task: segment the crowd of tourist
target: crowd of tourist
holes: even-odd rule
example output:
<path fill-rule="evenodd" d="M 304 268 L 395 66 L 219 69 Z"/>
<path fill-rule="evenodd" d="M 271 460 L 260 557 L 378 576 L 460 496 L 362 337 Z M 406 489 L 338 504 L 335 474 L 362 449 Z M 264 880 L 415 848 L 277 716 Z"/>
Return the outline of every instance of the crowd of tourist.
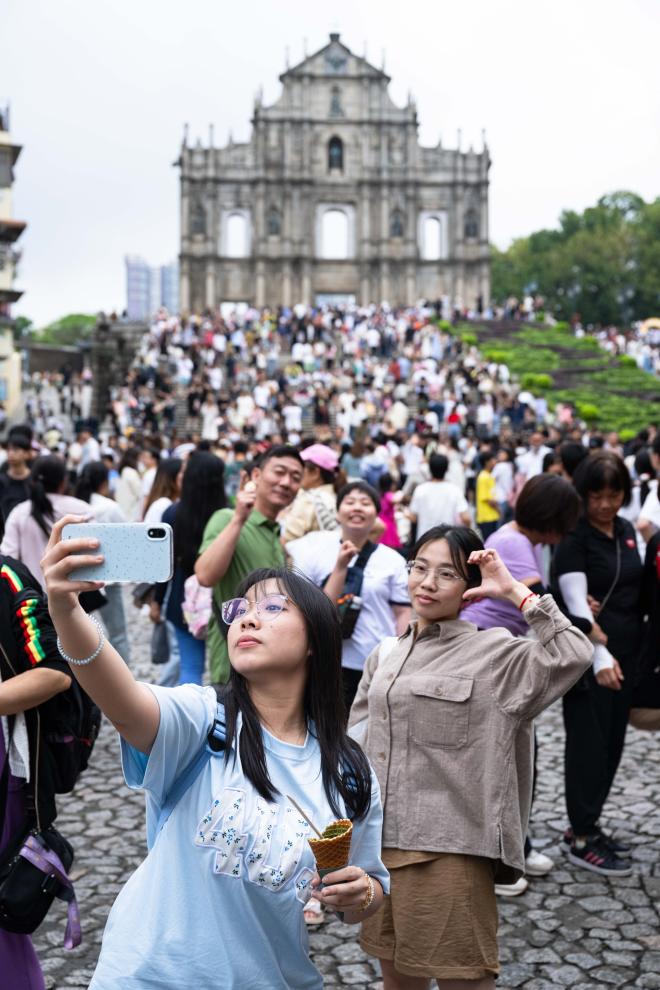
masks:
<path fill-rule="evenodd" d="M 660 577 L 660 435 L 654 423 L 627 441 L 582 424 L 569 404 L 554 410 L 453 334 L 437 308 L 296 309 L 181 320 L 160 312 L 145 336 L 126 381 L 117 383 L 95 417 L 93 381 L 41 377 L 27 423 L 11 425 L 3 442 L 0 475 L 0 563 L 18 567 L 33 591 L 47 664 L 25 672 L 49 677 L 19 699 L 5 664 L 0 689 L 3 749 L 12 753 L 12 720 L 70 689 L 71 672 L 121 734 L 126 780 L 149 794 L 153 850 L 115 903 L 92 987 L 177 986 L 183 951 L 191 985 L 209 986 L 212 973 L 227 972 L 226 986 L 259 985 L 260 974 L 272 973 L 272 987 L 321 987 L 300 931 L 339 909 L 348 923 L 362 922 L 361 945 L 381 962 L 385 989 L 469 982 L 477 990 L 491 988 L 498 971 L 496 897 L 523 894 L 530 878 L 552 871 L 553 860 L 535 850 L 527 828 L 536 777 L 544 773 L 542 751 L 535 757 L 534 718 L 561 697 L 566 735 L 566 828 L 560 844 L 572 866 L 615 878 L 631 874 L 629 842 L 605 831 L 601 819 L 621 756 L 628 723 L 660 729 L 657 602 Z M 91 514 L 97 521 L 167 523 L 173 528 L 174 572 L 170 582 L 132 589 L 134 602 L 151 618 L 159 685 L 136 684 L 130 672 L 127 600 L 116 586 L 75 580 L 75 568 L 100 551 L 85 540 L 61 541 L 62 520 Z M 311 826 L 337 819 L 353 821 L 352 859 L 320 882 L 306 837 Z M 43 986 L 28 937 L 0 931 L 0 962 L 29 973 L 27 988 Z M 29 791 L 12 763 L 9 792 L 14 830 L 31 822 Z M 233 952 L 247 923 L 254 952 Z M 190 930 L 204 934 L 190 959 Z M 29 658 L 29 642 L 7 628 Z"/>

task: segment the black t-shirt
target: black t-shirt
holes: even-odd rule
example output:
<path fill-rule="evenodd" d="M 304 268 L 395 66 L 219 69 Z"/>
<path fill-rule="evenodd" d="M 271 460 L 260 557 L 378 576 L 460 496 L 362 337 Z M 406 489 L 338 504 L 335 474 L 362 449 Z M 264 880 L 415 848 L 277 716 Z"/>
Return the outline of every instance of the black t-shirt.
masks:
<path fill-rule="evenodd" d="M 587 575 L 587 592 L 600 602 L 604 601 L 617 576 L 617 555 L 619 560 L 619 575 L 605 606 L 595 619 L 608 637 L 608 650 L 616 659 L 636 657 L 640 645 L 642 618 L 641 599 L 642 575 L 643 568 L 637 548 L 635 532 L 630 522 L 616 516 L 614 528 L 614 537 L 610 537 L 590 524 L 585 517 L 580 519 L 575 529 L 564 538 L 556 549 L 553 560 L 553 589 L 556 599 L 564 606 L 558 586 L 558 579 L 561 575 L 579 571 Z"/>
<path fill-rule="evenodd" d="M 0 675 L 3 682 L 16 674 L 35 669 L 50 668 L 70 674 L 69 666 L 61 657 L 57 648 L 57 637 L 48 611 L 47 604 L 39 583 L 23 564 L 6 555 L 0 555 L 0 640 L 3 648 L 0 652 Z M 31 778 L 33 782 L 39 779 L 36 773 L 37 733 L 39 724 L 43 727 L 56 721 L 58 711 L 58 695 L 38 707 L 40 718 L 37 718 L 37 709 L 30 709 L 25 712 L 32 766 Z M 50 792 L 47 780 L 43 780 L 39 793 L 39 799 L 42 825 L 54 820 L 56 813 L 54 795 Z M 42 761 L 39 767 L 46 769 Z"/>
<path fill-rule="evenodd" d="M 13 478 L 7 473 L 0 474 L 0 532 L 4 533 L 4 526 L 7 518 L 12 509 L 17 505 L 30 497 L 29 480 L 29 475 L 25 478 L 20 480 Z"/>

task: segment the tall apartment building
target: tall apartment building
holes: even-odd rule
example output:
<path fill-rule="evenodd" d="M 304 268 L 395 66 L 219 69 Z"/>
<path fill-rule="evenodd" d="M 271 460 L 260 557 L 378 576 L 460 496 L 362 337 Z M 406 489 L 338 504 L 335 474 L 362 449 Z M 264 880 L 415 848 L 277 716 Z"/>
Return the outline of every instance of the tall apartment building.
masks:
<path fill-rule="evenodd" d="M 177 262 L 156 267 L 149 266 L 145 259 L 139 256 L 125 256 L 126 276 L 126 309 L 128 318 L 134 320 L 148 320 L 162 305 L 172 314 L 177 313 L 179 308 L 179 275 Z"/>

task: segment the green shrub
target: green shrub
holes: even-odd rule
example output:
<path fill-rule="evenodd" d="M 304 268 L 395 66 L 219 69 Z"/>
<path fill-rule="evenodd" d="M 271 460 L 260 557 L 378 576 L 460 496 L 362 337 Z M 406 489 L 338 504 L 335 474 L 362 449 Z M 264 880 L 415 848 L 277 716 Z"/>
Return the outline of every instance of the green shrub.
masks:
<path fill-rule="evenodd" d="M 442 319 L 437 321 L 437 325 L 439 329 L 445 332 L 452 334 L 453 332 L 453 328 L 450 322 Z"/>
<path fill-rule="evenodd" d="M 601 415 L 600 408 L 596 405 L 591 403 L 578 401 L 576 404 L 576 408 L 579 416 L 587 421 L 594 421 L 599 419 Z"/>
<path fill-rule="evenodd" d="M 636 436 L 637 432 L 634 428 L 623 428 L 619 433 L 619 437 L 621 441 L 625 443 L 631 440 Z"/>
<path fill-rule="evenodd" d="M 542 373 L 527 373 L 522 375 L 521 383 L 522 387 L 526 389 L 535 390 L 533 389 L 543 390 L 551 388 L 554 384 L 552 376 Z"/>
<path fill-rule="evenodd" d="M 506 350 L 494 348 L 484 348 L 482 354 L 488 360 L 500 364 L 507 364 L 510 360 L 512 356 L 512 352 Z"/>
<path fill-rule="evenodd" d="M 628 355 L 623 355 L 619 357 L 619 363 L 620 367 L 633 368 L 637 369 L 638 367 L 636 360 L 632 357 Z"/>
<path fill-rule="evenodd" d="M 468 346 L 476 346 L 478 342 L 478 339 L 475 333 L 469 332 L 461 332 L 460 337 L 461 341 Z"/>
<path fill-rule="evenodd" d="M 563 321 L 559 321 L 552 327 L 556 332 L 565 333 L 573 333 L 572 328 L 568 322 Z"/>

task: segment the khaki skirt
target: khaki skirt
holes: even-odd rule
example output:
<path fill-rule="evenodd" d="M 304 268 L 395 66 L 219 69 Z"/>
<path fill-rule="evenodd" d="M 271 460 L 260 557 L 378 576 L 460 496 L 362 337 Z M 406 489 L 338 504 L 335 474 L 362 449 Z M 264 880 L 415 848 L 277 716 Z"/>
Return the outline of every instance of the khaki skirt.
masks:
<path fill-rule="evenodd" d="M 444 853 L 422 861 L 390 869 L 391 891 L 380 911 L 362 923 L 360 943 L 365 952 L 378 958 L 392 961 L 397 971 L 403 975 L 440 980 L 474 980 L 499 974 L 497 943 L 497 910 L 494 886 L 494 862 L 486 858 Z"/>

